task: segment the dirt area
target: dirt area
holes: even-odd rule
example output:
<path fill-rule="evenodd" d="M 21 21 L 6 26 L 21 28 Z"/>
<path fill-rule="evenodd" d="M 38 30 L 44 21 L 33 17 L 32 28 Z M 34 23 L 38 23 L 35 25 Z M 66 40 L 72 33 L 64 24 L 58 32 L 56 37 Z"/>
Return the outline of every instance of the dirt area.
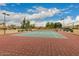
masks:
<path fill-rule="evenodd" d="M 17 31 L 19 30 L 6 30 L 6 34 L 15 33 L 19 32 Z M 0 30 L 0 35 L 3 35 L 4 34 L 4 30 Z"/>
<path fill-rule="evenodd" d="M 79 35 L 79 29 L 74 29 L 74 32 L 72 33 Z"/>

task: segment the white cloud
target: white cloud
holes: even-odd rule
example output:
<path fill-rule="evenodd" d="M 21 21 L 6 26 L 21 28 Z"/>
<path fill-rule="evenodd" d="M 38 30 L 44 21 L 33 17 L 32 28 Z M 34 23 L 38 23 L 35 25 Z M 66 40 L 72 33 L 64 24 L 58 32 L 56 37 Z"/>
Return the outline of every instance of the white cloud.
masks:
<path fill-rule="evenodd" d="M 32 14 L 33 15 L 29 15 L 29 18 L 32 19 L 36 19 L 49 17 L 53 16 L 58 13 L 60 12 L 60 10 L 56 8 L 51 8 L 49 9 L 41 7 L 37 7 L 39 8 L 36 8 L 36 10 L 29 9 L 28 11 L 37 12 Z"/>
<path fill-rule="evenodd" d="M 71 12 L 72 10 L 72 8 L 76 8 L 72 3 L 71 5 L 65 8 L 61 9 L 59 10 L 61 10 L 61 14 L 67 14 Z"/>
<path fill-rule="evenodd" d="M 26 10 L 29 12 L 36 12 L 34 10 L 30 9 Z"/>
<path fill-rule="evenodd" d="M 2 13 L 4 13 L 4 12 L 11 15 L 7 16 L 6 17 L 6 23 L 9 24 L 13 24 L 18 23 L 18 25 L 21 21 L 22 19 L 23 21 L 24 15 L 25 14 L 19 14 L 21 13 L 18 14 L 16 13 L 3 10 L 0 10 L 0 21 L 1 19 L 2 23 L 4 18 Z"/>
<path fill-rule="evenodd" d="M 49 23 L 53 22 L 54 23 L 57 21 L 53 20 L 46 20 L 48 21 L 45 20 L 43 21 L 39 21 L 35 22 L 35 26 L 38 27 L 43 27 L 41 26 L 45 27 L 47 22 L 51 22 Z"/>
<path fill-rule="evenodd" d="M 15 6 L 15 4 L 11 4 L 11 6 Z"/>
<path fill-rule="evenodd" d="M 6 4 L 4 3 L 0 3 L 0 6 L 6 6 Z"/>
<path fill-rule="evenodd" d="M 3 15 L 2 14 L 4 12 L 8 13 L 8 14 L 10 14 L 10 16 L 6 16 L 6 22 L 8 26 L 10 24 L 20 25 L 21 22 L 24 18 L 26 16 L 26 20 L 30 20 L 31 21 L 31 24 L 35 24 L 35 26 L 40 27 L 40 26 L 45 26 L 47 22 L 61 22 L 62 23 L 63 21 L 62 22 L 58 20 L 58 21 L 53 21 L 53 20 L 51 20 L 50 19 L 48 20 L 47 21 L 45 20 L 45 21 L 42 21 L 40 20 L 39 22 L 38 20 L 32 20 L 32 19 L 39 19 L 39 18 L 43 18 L 43 17 L 49 17 L 55 14 L 56 13 L 56 9 L 52 9 L 55 10 L 55 11 L 52 12 L 52 13 L 51 12 L 52 10 L 50 9 L 48 10 L 48 12 L 45 12 L 45 11 L 41 11 L 41 13 L 36 13 L 31 15 L 30 14 L 15 13 L 15 12 L 5 11 L 5 10 L 2 10 L 0 11 L 0 22 L 3 22 Z M 68 16 L 64 19 L 65 25 L 68 25 L 73 22 L 73 20 L 71 16 Z M 74 20 L 79 21 L 79 16 L 76 17 L 76 19 Z M 52 14 L 52 13 L 54 13 Z"/>
<path fill-rule="evenodd" d="M 74 18 L 73 20 L 71 16 L 67 16 L 64 20 L 58 21 L 60 22 L 65 26 L 73 26 L 73 21 L 74 23 L 74 25 L 79 25 L 79 16 L 76 16 L 75 20 Z M 64 23 L 63 24 L 63 22 L 64 22 Z"/>
<path fill-rule="evenodd" d="M 43 11 L 48 11 L 48 9 L 43 7 L 35 7 L 36 11 L 40 12 Z"/>
<path fill-rule="evenodd" d="M 67 16 L 65 20 L 65 23 L 72 23 L 72 17 L 71 16 Z"/>
<path fill-rule="evenodd" d="M 75 6 L 72 4 L 66 8 L 60 10 L 64 11 L 69 10 Z"/>
<path fill-rule="evenodd" d="M 61 20 L 61 23 L 65 26 L 72 26 L 73 24 L 73 20 L 71 16 L 67 16 L 64 20 Z"/>
<path fill-rule="evenodd" d="M 36 22 L 35 25 L 37 27 L 45 27 L 45 24 L 48 22 L 44 21 L 40 21 L 42 22 Z"/>
<path fill-rule="evenodd" d="M 79 16 L 77 16 L 76 19 L 76 21 L 79 21 Z"/>
<path fill-rule="evenodd" d="M 3 14 L 2 13 L 4 12 L 11 15 L 10 16 L 6 16 L 6 22 L 7 24 L 15 24 L 15 25 L 19 25 L 26 15 L 26 20 L 31 20 L 31 24 L 34 24 L 35 23 L 36 26 L 45 26 L 45 25 L 47 21 L 41 21 L 41 18 L 50 17 L 53 16 L 61 11 L 60 10 L 56 8 L 47 9 L 47 8 L 40 7 L 36 9 L 35 11 L 39 11 L 37 13 L 33 13 L 33 14 L 27 14 L 26 12 L 24 15 L 23 13 L 15 13 L 15 12 L 6 11 L 6 10 L 0 10 L 0 21 L 2 21 L 3 22 Z M 40 21 L 37 20 L 39 19 Z M 32 9 L 30 11 L 32 11 Z M 50 22 L 52 22 L 51 20 Z M 34 11 L 34 10 L 33 10 Z M 36 22 L 37 21 L 37 22 Z"/>
<path fill-rule="evenodd" d="M 35 24 L 35 21 L 30 21 L 30 24 Z"/>
<path fill-rule="evenodd" d="M 77 17 L 76 15 L 75 24 L 75 25 L 79 25 L 79 14 Z"/>

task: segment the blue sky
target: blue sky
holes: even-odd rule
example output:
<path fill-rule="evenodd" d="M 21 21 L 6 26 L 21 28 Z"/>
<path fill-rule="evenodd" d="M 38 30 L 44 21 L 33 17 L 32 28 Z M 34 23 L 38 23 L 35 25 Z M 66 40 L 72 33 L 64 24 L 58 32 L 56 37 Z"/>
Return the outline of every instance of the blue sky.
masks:
<path fill-rule="evenodd" d="M 70 8 L 62 12 L 70 12 L 69 15 L 73 15 L 74 13 L 74 15 L 78 15 L 79 13 L 79 4 L 77 3 L 9 3 L 8 5 L 8 2 L 5 6 L 1 5 L 3 6 L 0 6 L 0 9 L 3 10 L 14 12 L 19 13 L 27 13 L 27 10 L 30 9 L 35 9 L 32 7 L 36 6 L 34 7 L 39 7 L 50 8 L 54 8 L 63 9 Z M 74 8 L 77 7 L 78 7 L 78 8 Z M 71 9 L 72 11 L 70 11 Z M 75 13 L 75 11 L 76 11 L 76 12 Z M 72 13 L 73 11 L 73 14 Z"/>
<path fill-rule="evenodd" d="M 10 4 L 6 3 L 8 4 L 2 3 L 4 4 L 0 4 L 0 11 L 4 12 L 2 11 L 4 11 L 8 13 L 15 14 L 20 14 L 20 16 L 24 15 L 28 18 L 29 15 L 29 19 L 33 20 L 34 21 L 56 21 L 67 18 L 67 16 L 71 17 L 73 21 L 74 19 L 75 21 L 75 19 L 79 14 L 79 4 L 77 3 L 8 3 Z M 15 20 L 14 22 L 16 22 Z"/>

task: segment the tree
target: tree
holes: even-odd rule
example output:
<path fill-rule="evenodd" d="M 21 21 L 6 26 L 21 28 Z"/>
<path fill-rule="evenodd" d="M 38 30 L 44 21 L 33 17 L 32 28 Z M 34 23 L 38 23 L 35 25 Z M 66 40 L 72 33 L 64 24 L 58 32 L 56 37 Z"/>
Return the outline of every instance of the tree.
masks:
<path fill-rule="evenodd" d="M 35 24 L 31 24 L 30 26 L 31 28 L 35 28 Z"/>
<path fill-rule="evenodd" d="M 50 29 L 54 28 L 54 23 L 52 23 L 54 22 L 50 23 Z"/>
<path fill-rule="evenodd" d="M 54 24 L 54 28 L 62 28 L 62 24 L 59 22 L 58 22 Z"/>
<path fill-rule="evenodd" d="M 51 23 L 47 22 L 46 27 L 46 28 L 50 29 L 54 28 L 54 23 L 52 21 Z"/>
<path fill-rule="evenodd" d="M 12 24 L 12 25 L 9 26 L 11 30 L 12 29 L 16 29 L 17 27 L 17 26 Z"/>
<path fill-rule="evenodd" d="M 34 27 L 36 26 L 32 25 L 31 25 L 29 20 L 27 20 L 24 18 L 23 22 L 22 20 L 21 28 L 28 31 L 29 30 L 30 30 Z"/>
<path fill-rule="evenodd" d="M 31 29 L 30 28 L 30 21 L 28 19 L 25 26 L 26 31 L 27 30 Z"/>
<path fill-rule="evenodd" d="M 21 25 L 22 30 L 23 29 L 25 29 L 26 22 L 25 17 Z"/>
<path fill-rule="evenodd" d="M 46 28 L 49 28 L 50 24 L 48 21 L 46 24 Z"/>

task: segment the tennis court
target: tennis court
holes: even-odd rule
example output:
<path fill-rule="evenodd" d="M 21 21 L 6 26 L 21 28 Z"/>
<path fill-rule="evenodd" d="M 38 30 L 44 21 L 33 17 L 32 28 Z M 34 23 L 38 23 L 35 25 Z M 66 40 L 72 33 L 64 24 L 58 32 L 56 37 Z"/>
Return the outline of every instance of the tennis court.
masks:
<path fill-rule="evenodd" d="M 40 30 L 38 31 L 26 32 L 21 33 L 19 34 L 15 34 L 15 36 L 19 36 L 30 37 L 37 37 L 50 38 L 65 38 L 65 36 L 63 36 L 63 35 L 56 32 L 44 30 Z"/>

